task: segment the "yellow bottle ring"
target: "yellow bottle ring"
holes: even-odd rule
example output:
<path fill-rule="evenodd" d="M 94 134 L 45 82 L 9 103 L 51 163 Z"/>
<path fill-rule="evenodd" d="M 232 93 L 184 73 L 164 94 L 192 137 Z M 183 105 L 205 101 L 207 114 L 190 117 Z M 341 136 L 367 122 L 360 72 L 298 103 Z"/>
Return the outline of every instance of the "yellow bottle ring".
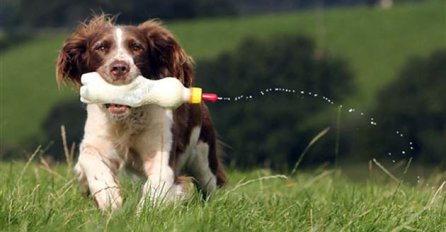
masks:
<path fill-rule="evenodd" d="M 202 99 L 202 89 L 200 88 L 194 87 L 190 89 L 191 93 L 190 91 L 190 103 L 193 104 L 197 104 L 201 103 Z"/>

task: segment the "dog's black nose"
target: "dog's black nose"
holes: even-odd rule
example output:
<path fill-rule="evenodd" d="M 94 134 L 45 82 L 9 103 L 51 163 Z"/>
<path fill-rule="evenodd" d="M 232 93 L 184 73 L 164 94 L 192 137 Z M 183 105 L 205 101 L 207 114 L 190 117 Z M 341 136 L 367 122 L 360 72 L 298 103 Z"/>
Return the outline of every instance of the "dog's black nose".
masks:
<path fill-rule="evenodd" d="M 118 79 L 119 79 L 126 76 L 126 75 L 129 71 L 130 67 L 129 66 L 126 62 L 117 60 L 119 61 L 116 61 L 112 62 L 111 66 L 111 70 L 110 71 L 113 76 L 114 77 Z"/>

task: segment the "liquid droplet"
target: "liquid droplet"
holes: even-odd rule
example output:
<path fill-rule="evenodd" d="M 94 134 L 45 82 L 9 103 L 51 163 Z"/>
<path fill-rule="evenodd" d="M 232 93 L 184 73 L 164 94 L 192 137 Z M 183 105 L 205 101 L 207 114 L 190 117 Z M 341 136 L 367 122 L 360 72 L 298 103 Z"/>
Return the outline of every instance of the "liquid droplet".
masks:
<path fill-rule="evenodd" d="M 283 93 L 297 93 L 299 98 L 303 99 L 307 96 L 318 98 L 329 104 L 334 105 L 335 103 L 333 100 L 324 95 L 321 95 L 312 91 L 298 90 L 286 88 L 275 87 L 273 88 L 267 88 L 260 90 L 253 95 L 248 94 L 244 95 L 240 95 L 235 97 L 219 97 L 218 100 L 229 101 L 234 101 L 242 103 L 248 102 L 249 100 L 253 99 L 258 96 L 264 96 L 269 94 L 273 94 L 274 92 L 278 94 Z M 362 116 L 368 115 L 366 113 L 362 112 L 358 109 L 352 108 L 346 108 L 348 113 L 352 113 L 357 112 Z M 414 150 L 413 142 L 411 140 L 406 148 L 406 149 L 401 151 L 401 154 L 405 155 L 407 150 Z M 370 125 L 377 126 L 377 123 L 373 117 L 370 117 Z M 394 132 L 400 137 L 404 137 L 404 135 L 401 131 L 397 130 Z M 336 105 L 339 110 L 344 107 L 342 104 Z M 392 156 L 392 152 L 387 152 L 388 156 Z M 397 162 L 394 159 L 393 162 Z"/>

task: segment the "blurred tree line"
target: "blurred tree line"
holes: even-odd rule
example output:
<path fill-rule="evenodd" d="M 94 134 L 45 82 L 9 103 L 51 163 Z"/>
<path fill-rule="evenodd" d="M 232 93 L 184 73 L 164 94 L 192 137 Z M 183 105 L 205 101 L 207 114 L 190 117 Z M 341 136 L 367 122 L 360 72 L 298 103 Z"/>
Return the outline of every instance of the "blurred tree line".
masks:
<path fill-rule="evenodd" d="M 73 26 L 88 17 L 94 12 L 98 13 L 103 12 L 114 15 L 119 14 L 118 22 L 131 23 L 138 23 L 146 20 L 149 18 L 160 18 L 164 20 L 177 19 L 188 19 L 204 17 L 233 16 L 231 15 L 284 11 L 313 8 L 318 7 L 326 7 L 360 5 L 376 5 L 379 0 L 263 0 L 215 0 L 211 1 L 205 0 L 131 0 L 124 1 L 120 0 L 79 0 L 75 1 L 65 0 L 2 0 L 0 7 L 0 28 L 9 28 L 18 26 L 33 27 L 60 27 Z M 398 2 L 411 1 L 409 0 L 394 0 Z"/>
<path fill-rule="evenodd" d="M 175 19 L 183 19 L 227 15 L 231 15 L 235 13 L 235 9 L 229 0 L 216 0 L 212 1 L 200 0 L 166 0 L 162 1 L 150 0 L 141 1 L 133 0 L 126 1 L 116 0 L 80 0 L 76 1 L 60 0 L 21 0 L 17 3 L 13 4 L 9 4 L 9 8 L 16 6 L 17 17 L 14 21 L 25 26 L 50 27 L 60 27 L 76 25 L 80 21 L 92 15 L 93 12 L 99 13 L 102 12 L 113 15 L 119 15 L 118 22 L 133 23 L 138 23 L 146 20 L 150 18 L 158 17 L 164 20 Z"/>
<path fill-rule="evenodd" d="M 32 32 L 38 32 L 40 28 L 58 28 L 73 27 L 93 14 L 102 12 L 113 15 L 119 15 L 117 23 L 130 23 L 135 24 L 140 23 L 150 18 L 160 18 L 164 20 L 171 20 L 216 17 L 240 15 L 273 12 L 279 12 L 312 8 L 323 8 L 347 5 L 377 5 L 379 0 L 268 0 L 167 0 L 160 1 L 156 0 L 79 0 L 75 1 L 65 0 L 2 0 L 0 7 L 0 50 L 32 37 Z M 400 2 L 412 0 L 394 0 Z"/>

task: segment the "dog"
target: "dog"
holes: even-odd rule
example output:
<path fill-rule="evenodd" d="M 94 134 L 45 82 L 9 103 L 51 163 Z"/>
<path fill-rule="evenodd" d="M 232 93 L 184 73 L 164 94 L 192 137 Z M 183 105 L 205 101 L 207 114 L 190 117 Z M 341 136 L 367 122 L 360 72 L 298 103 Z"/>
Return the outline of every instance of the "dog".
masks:
<path fill-rule="evenodd" d="M 118 171 L 126 169 L 143 177 L 145 181 L 138 207 L 143 207 L 146 201 L 161 202 L 184 198 L 186 194 L 185 186 L 180 181 L 183 176 L 190 176 L 204 196 L 208 197 L 227 181 L 219 155 L 218 142 L 208 108 L 203 104 L 185 104 L 174 110 L 165 109 L 155 105 L 146 105 L 134 108 L 110 103 L 111 104 L 90 104 L 86 105 L 87 115 L 84 130 L 84 135 L 79 147 L 79 157 L 74 169 L 82 190 L 91 194 L 100 210 L 117 209 L 122 206 L 123 201 L 118 178 Z M 166 77 L 176 77 L 187 87 L 191 87 L 193 82 L 193 62 L 172 34 L 156 20 L 149 20 L 137 26 L 115 24 L 113 18 L 105 15 L 98 15 L 79 25 L 72 35 L 65 41 L 58 55 L 56 66 L 56 78 L 59 85 L 70 82 L 79 88 L 82 74 L 90 72 L 98 72 L 106 82 L 117 85 L 128 84 L 139 75 L 152 79 L 160 79 Z"/>

